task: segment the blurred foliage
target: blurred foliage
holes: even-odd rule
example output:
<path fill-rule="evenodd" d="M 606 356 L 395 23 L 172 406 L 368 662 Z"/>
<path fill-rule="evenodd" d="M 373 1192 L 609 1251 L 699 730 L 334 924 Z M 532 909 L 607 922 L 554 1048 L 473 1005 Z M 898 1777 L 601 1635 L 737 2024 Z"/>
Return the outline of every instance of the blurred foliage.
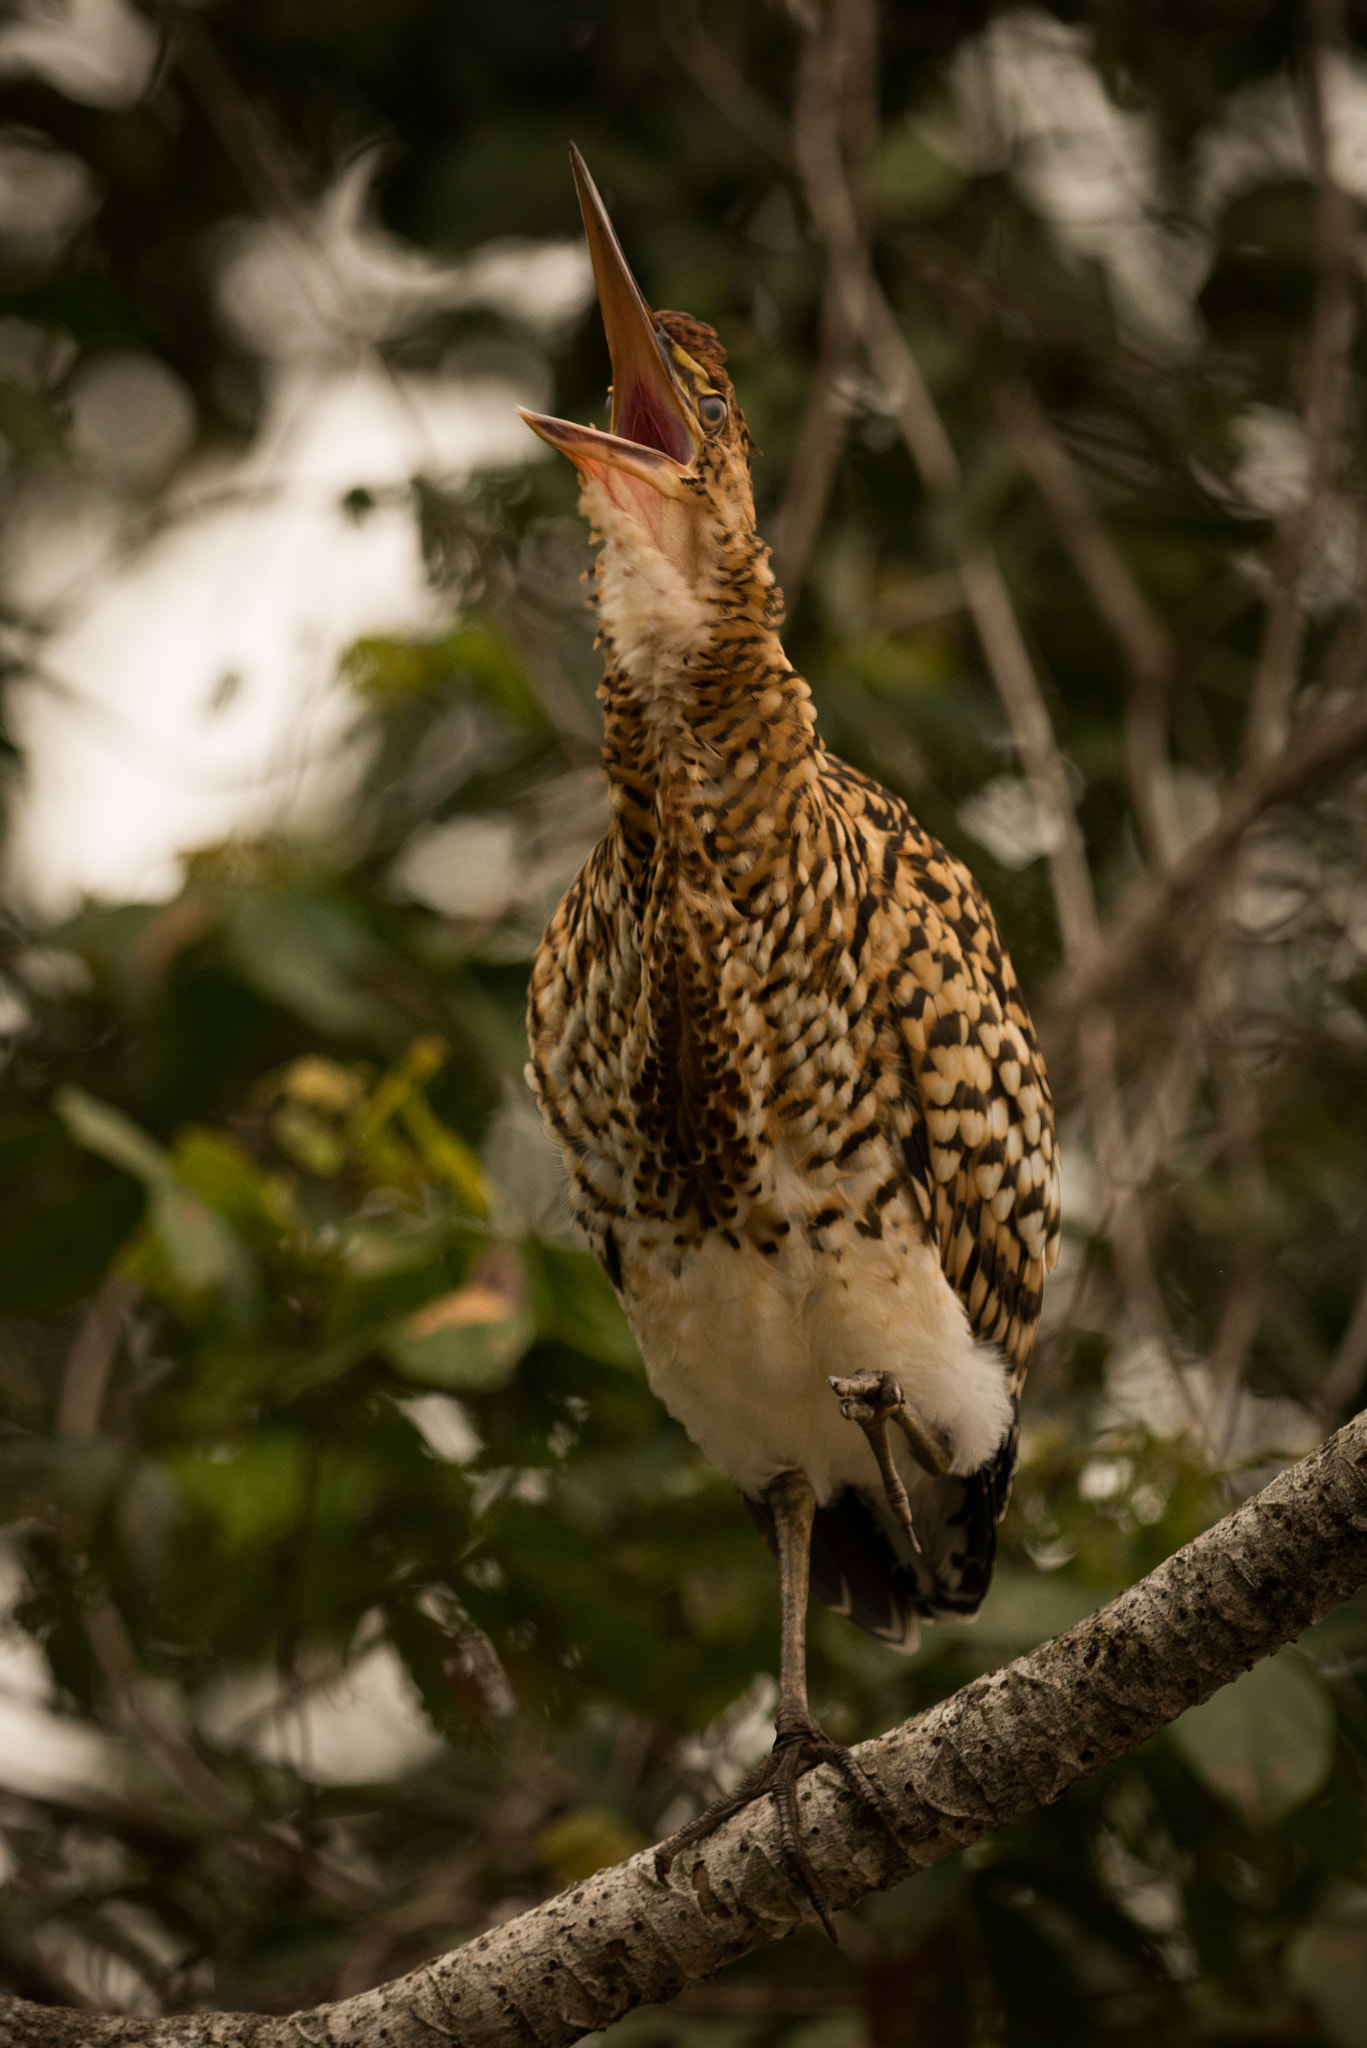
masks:
<path fill-rule="evenodd" d="M 578 579 L 589 557 L 565 466 L 414 483 L 409 501 L 450 628 L 420 641 L 368 636 L 344 660 L 368 763 L 343 820 L 312 841 L 234 841 L 194 854 L 172 902 L 87 905 L 55 929 L 7 911 L 3 961 L 13 1013 L 0 1089 L 0 1486 L 14 1648 L 97 1758 L 83 1790 L 55 1791 L 0 1766 L 0 1984 L 39 2000 L 292 2009 L 392 1975 L 656 1837 L 754 1753 L 777 1649 L 776 1577 L 739 1500 L 653 1400 L 609 1286 L 559 1230 L 555 1175 L 520 1092 L 525 969 L 546 913 L 596 831 L 594 657 Z M 900 791 L 984 881 L 1028 990 L 1040 990 L 1059 953 L 1045 863 L 965 824 L 1012 761 L 972 631 L 945 586 L 956 531 L 993 538 L 1050 692 L 1103 907 L 1140 868 L 1117 657 L 1000 429 L 997 384 L 1023 369 L 1059 420 L 1123 555 L 1184 657 L 1170 728 L 1179 785 L 1197 802 L 1233 766 L 1261 627 L 1261 584 L 1245 565 L 1272 521 L 1238 493 L 1241 424 L 1256 406 L 1294 411 L 1312 271 L 1308 184 L 1270 161 L 1215 219 L 1195 345 L 1166 353 L 1127 328 L 1102 258 L 1062 248 L 1004 151 L 956 164 L 940 132 L 953 61 L 989 10 L 904 5 L 885 10 L 883 101 L 865 184 L 885 284 L 962 454 L 964 486 L 950 507 L 923 497 L 876 390 L 848 390 L 849 437 L 789 634 L 832 745 Z M 1367 1603 L 1355 1602 L 1162 1737 L 1007 1833 L 858 1909 L 840 1955 L 807 1935 L 615 2030 L 620 2042 L 735 2048 L 1067 2043 L 1367 2043 Z M 1025 1451 L 996 1584 L 975 1630 L 940 1629 L 901 1661 L 822 1610 L 812 1617 L 813 1705 L 842 1739 L 878 1730 L 1061 1629 L 1221 1515 L 1307 1417 L 1351 1327 L 1367 1241 L 1361 810 L 1330 801 L 1260 847 L 1261 920 L 1238 969 L 1240 1074 L 1196 1072 L 1146 1193 L 1163 1300 L 1184 1359 L 1211 1358 L 1241 1297 L 1258 1299 L 1244 1365 L 1263 1434 L 1227 1443 L 1117 1398 L 1127 1328 L 1100 1206 L 1079 1193 L 1027 1404 Z M 780 10 L 554 0 L 459 10 L 440 0 L 225 0 L 201 19 L 306 200 L 376 131 L 395 138 L 378 196 L 386 228 L 447 257 L 502 236 L 576 233 L 566 141 L 585 149 L 650 298 L 717 322 L 755 438 L 762 522 L 780 506 L 819 340 L 821 264 L 790 169 L 723 111 L 736 67 L 783 107 L 795 52 Z M 71 464 L 67 393 L 80 365 L 113 348 L 150 351 L 193 392 L 203 451 L 240 449 L 259 415 L 261 370 L 213 320 L 207 277 L 212 228 L 252 206 L 212 93 L 173 47 L 152 93 L 131 108 L 81 105 L 37 79 L 5 78 L 3 120 L 50 137 L 90 168 L 101 205 L 59 259 L 9 265 L 4 319 L 61 341 L 46 379 L 0 378 L 5 494 Z M 1235 0 L 1061 8 L 1116 107 L 1150 112 L 1174 214 L 1194 202 L 1202 136 L 1295 60 L 1291 10 Z M 491 313 L 440 310 L 392 345 L 405 368 L 536 362 L 539 343 Z M 538 363 L 564 413 L 598 416 L 607 358 L 592 316 Z M 324 1706 L 349 1685 L 400 1746 L 314 1756 Z M 442 901 L 429 876 L 471 862 L 478 832 L 498 836 L 502 894 Z M 1254 1186 L 1219 1137 L 1222 1087 L 1257 1097 Z M 1064 1150 L 1085 1178 L 1088 1140 L 1074 1120 Z M 1322 648 L 1337 624 L 1330 599 L 1308 629 Z M 374 508 L 363 477 L 345 503 L 361 524 Z"/>

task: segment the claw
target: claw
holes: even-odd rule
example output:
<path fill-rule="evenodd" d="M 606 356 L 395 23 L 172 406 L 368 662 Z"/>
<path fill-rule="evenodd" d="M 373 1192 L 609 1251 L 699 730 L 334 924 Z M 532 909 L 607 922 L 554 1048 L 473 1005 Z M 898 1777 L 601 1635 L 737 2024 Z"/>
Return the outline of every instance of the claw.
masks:
<path fill-rule="evenodd" d="M 863 1428 L 879 1468 L 887 1503 L 917 1552 L 922 1550 L 914 1529 L 908 1497 L 892 1456 L 888 1433 L 890 1422 L 897 1422 L 920 1466 L 935 1477 L 948 1471 L 953 1455 L 941 1432 L 930 1429 L 909 1413 L 900 1384 L 892 1374 L 868 1372 L 845 1377 L 830 1376 L 828 1382 L 839 1400 L 842 1416 Z"/>
<path fill-rule="evenodd" d="M 898 1424 L 906 1438 L 917 1461 L 931 1476 L 940 1477 L 949 1471 L 953 1460 L 952 1445 L 943 1432 L 924 1425 L 904 1407 L 900 1407 L 891 1418 Z"/>
<path fill-rule="evenodd" d="M 840 1398 L 842 1415 L 863 1425 L 882 1416 L 897 1423 L 905 1436 L 918 1463 L 932 1476 L 941 1477 L 949 1470 L 953 1460 L 952 1444 L 943 1432 L 923 1422 L 908 1410 L 900 1384 L 891 1373 L 864 1373 L 848 1377 L 830 1377 L 828 1383 Z"/>
<path fill-rule="evenodd" d="M 841 1402 L 842 1414 L 863 1428 L 879 1468 L 887 1503 L 904 1530 L 915 1552 L 921 1554 L 921 1546 L 915 1530 L 908 1496 L 893 1459 L 889 1438 L 889 1417 L 887 1413 L 873 1412 L 867 1416 L 859 1411 L 866 1405 L 857 1401 L 849 1400 Z"/>
<path fill-rule="evenodd" d="M 803 1771 L 825 1761 L 841 1770 L 868 1807 L 873 1811 L 900 1854 L 904 1854 L 896 1820 L 884 1795 L 847 1750 L 810 1721 L 779 1732 L 768 1757 L 739 1784 L 656 1848 L 654 1860 L 657 1877 L 664 1879 L 678 1854 L 713 1832 L 726 1819 L 768 1792 L 774 1799 L 784 1851 L 832 1944 L 839 1945 L 833 1914 L 825 1889 L 800 1840 L 797 1782 Z"/>

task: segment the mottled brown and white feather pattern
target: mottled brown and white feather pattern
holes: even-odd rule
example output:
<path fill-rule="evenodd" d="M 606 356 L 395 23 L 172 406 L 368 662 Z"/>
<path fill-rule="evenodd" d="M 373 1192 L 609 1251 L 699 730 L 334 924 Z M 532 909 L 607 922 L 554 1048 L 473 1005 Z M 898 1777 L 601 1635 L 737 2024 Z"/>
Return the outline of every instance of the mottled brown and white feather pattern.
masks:
<path fill-rule="evenodd" d="M 705 619 L 668 654 L 644 652 L 632 577 L 642 573 L 608 505 L 586 487 L 585 506 L 597 529 L 604 753 L 615 819 L 553 918 L 535 963 L 529 1000 L 530 1082 L 568 1162 L 574 1215 L 621 1296 L 659 1389 L 701 1443 L 751 1493 L 788 1458 L 812 1472 L 821 1499 L 869 1479 L 867 1445 L 839 1416 L 820 1374 L 848 1369 L 848 1355 L 819 1357 L 824 1345 L 876 1348 L 919 1317 L 944 1372 L 926 1352 L 922 1385 L 908 1387 L 965 1447 L 956 1472 L 992 1463 L 991 1514 L 1000 1513 L 1015 1451 L 1015 1409 L 1059 1236 L 1058 1178 L 1049 1092 L 1031 1024 L 989 908 L 968 871 L 918 825 L 902 802 L 822 748 L 808 691 L 777 640 L 781 601 L 746 504 L 730 507 L 703 453 L 696 487 L 709 506 L 709 569 L 678 599 Z M 785 1318 L 804 1325 L 806 1350 L 752 1411 L 723 1379 L 751 1370 L 725 1319 L 754 1317 L 757 1375 L 765 1342 L 782 1349 Z M 962 1537 L 912 1602 L 924 1612 L 972 1611 L 990 1575 L 990 1540 L 980 1539 L 978 1577 L 964 1564 Z M 802 1411 L 810 1440 L 778 1434 L 748 1462 L 736 1436 L 763 1433 L 776 1398 Z M 645 565 L 656 603 L 671 602 L 667 562 Z M 720 1379 L 709 1387 L 699 1350 L 712 1347 Z"/>
<path fill-rule="evenodd" d="M 577 1213 L 594 1241 L 625 1213 L 655 1221 L 682 1247 L 701 1231 L 732 1228 L 745 1205 L 747 1229 L 763 1250 L 786 1235 L 789 1221 L 749 1207 L 758 1145 L 785 1141 L 826 1197 L 808 1229 L 838 1256 L 845 1233 L 881 1236 L 881 1211 L 898 1191 L 908 1190 L 978 1334 L 999 1344 L 1020 1377 L 1029 1358 L 1045 1271 L 1057 1253 L 1058 1195 L 1050 1101 L 1032 1029 L 986 903 L 966 870 L 919 828 L 898 801 L 819 749 L 759 776 L 749 765 L 760 730 L 732 720 L 730 767 L 742 788 L 719 820 L 714 791 L 684 806 L 689 831 L 659 835 L 618 822 L 593 855 L 550 926 L 534 978 L 531 1015 L 537 1095 L 573 1158 Z M 889 1175 L 852 1206 L 876 1154 Z"/>

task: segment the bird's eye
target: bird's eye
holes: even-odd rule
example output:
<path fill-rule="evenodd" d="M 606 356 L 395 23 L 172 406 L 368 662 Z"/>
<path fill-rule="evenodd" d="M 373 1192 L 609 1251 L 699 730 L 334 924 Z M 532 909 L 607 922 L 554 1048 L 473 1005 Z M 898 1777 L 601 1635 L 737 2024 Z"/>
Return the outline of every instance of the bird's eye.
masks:
<path fill-rule="evenodd" d="M 725 399 L 714 393 L 702 397 L 698 406 L 698 414 L 703 427 L 710 432 L 716 431 L 725 421 L 728 409 Z"/>

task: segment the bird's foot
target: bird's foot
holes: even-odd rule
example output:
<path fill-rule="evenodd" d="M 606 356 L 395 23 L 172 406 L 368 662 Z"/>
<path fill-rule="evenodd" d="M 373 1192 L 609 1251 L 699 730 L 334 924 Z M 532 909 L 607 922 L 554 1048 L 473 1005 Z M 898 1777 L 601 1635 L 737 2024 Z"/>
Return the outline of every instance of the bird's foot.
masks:
<path fill-rule="evenodd" d="M 930 1427 L 908 1411 L 899 1381 L 890 1373 L 864 1372 L 848 1376 L 830 1376 L 828 1383 L 839 1400 L 842 1417 L 858 1424 L 864 1431 L 877 1462 L 888 1504 L 918 1554 L 921 1547 L 915 1532 L 907 1493 L 893 1460 L 889 1438 L 889 1424 L 897 1422 L 921 1467 L 934 1476 L 944 1475 L 952 1461 L 952 1450 L 943 1433 Z"/>
<path fill-rule="evenodd" d="M 755 1800 L 771 1793 L 777 1811 L 783 1848 L 831 1942 L 839 1943 L 827 1894 L 800 1840 L 797 1782 L 803 1772 L 825 1761 L 840 1770 L 866 1805 L 872 1810 L 899 1853 L 904 1855 L 895 1817 L 885 1796 L 863 1770 L 849 1750 L 808 1719 L 778 1731 L 768 1757 L 731 1792 L 723 1795 L 698 1816 L 657 1846 L 654 1859 L 657 1875 L 664 1878 L 677 1855 L 714 1832 L 724 1821 Z"/>

